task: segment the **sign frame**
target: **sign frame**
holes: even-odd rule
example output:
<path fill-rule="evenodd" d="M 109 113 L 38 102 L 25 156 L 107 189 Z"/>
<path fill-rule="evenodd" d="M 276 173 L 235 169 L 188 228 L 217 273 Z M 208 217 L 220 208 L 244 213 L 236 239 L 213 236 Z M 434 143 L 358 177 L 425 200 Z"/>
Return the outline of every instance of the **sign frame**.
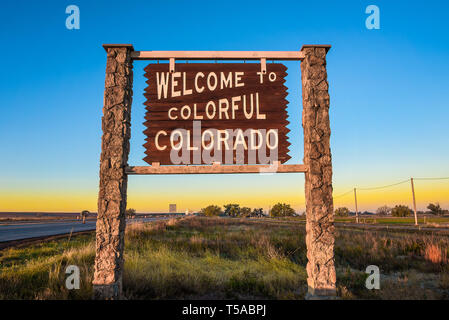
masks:
<path fill-rule="evenodd" d="M 96 232 L 96 253 L 93 286 L 95 299 L 120 299 L 122 295 L 122 286 L 124 239 L 126 223 L 127 179 L 128 175 L 191 174 L 225 174 L 270 172 L 275 173 L 305 173 L 306 217 L 306 229 L 308 289 L 307 299 L 327 298 L 336 296 L 336 279 L 334 261 L 334 238 L 332 180 L 332 164 L 330 146 L 329 100 L 326 63 L 326 57 L 331 45 L 304 45 L 300 51 L 135 51 L 131 44 L 103 44 L 107 54 L 105 93 L 102 122 L 103 135 L 100 162 L 100 184 L 98 200 L 98 214 Z M 168 60 L 170 73 L 175 71 L 175 60 L 260 60 L 261 71 L 266 73 L 266 60 L 281 61 L 301 61 L 303 112 L 302 123 L 304 131 L 304 164 L 282 164 L 278 161 L 270 165 L 223 165 L 216 163 L 209 165 L 160 165 L 157 161 L 149 166 L 128 166 L 131 115 L 133 72 L 133 60 Z"/>

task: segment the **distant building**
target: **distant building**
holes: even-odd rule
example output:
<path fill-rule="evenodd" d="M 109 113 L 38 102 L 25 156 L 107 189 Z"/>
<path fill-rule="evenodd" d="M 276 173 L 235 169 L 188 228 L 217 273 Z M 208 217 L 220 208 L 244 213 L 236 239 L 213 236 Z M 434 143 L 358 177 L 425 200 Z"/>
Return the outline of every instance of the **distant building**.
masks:
<path fill-rule="evenodd" d="M 175 204 L 169 204 L 169 213 L 177 213 L 177 205 Z"/>

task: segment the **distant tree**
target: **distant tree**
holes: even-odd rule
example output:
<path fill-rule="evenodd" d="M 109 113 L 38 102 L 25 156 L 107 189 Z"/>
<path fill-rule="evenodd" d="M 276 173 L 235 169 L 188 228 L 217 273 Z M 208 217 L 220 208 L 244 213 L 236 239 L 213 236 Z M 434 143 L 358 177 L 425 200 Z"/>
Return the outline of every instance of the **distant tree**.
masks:
<path fill-rule="evenodd" d="M 392 209 L 389 207 L 385 205 L 386 206 L 382 206 L 378 208 L 376 212 L 378 214 L 376 215 L 382 216 L 390 214 Z"/>
<path fill-rule="evenodd" d="M 251 216 L 254 217 L 262 217 L 263 215 L 263 209 L 261 208 L 256 208 L 251 212 Z"/>
<path fill-rule="evenodd" d="M 241 216 L 246 217 L 250 217 L 251 215 L 251 208 L 247 207 L 242 207 L 240 210 L 240 212 Z"/>
<path fill-rule="evenodd" d="M 222 214 L 223 213 L 222 208 L 216 205 L 210 205 L 206 207 L 201 209 L 200 211 L 200 215 L 205 216 L 218 216 Z"/>
<path fill-rule="evenodd" d="M 295 213 L 294 209 L 288 204 L 282 203 L 276 203 L 270 211 L 270 216 L 275 217 L 293 216 Z"/>
<path fill-rule="evenodd" d="M 127 209 L 125 213 L 127 218 L 130 218 L 131 219 L 135 217 L 136 215 L 136 210 L 132 208 L 128 208 L 130 209 Z"/>
<path fill-rule="evenodd" d="M 349 216 L 350 211 L 349 210 L 347 207 L 340 207 L 335 210 L 335 216 L 340 217 L 345 217 Z"/>
<path fill-rule="evenodd" d="M 412 214 L 413 212 L 408 206 L 400 205 L 396 205 L 391 211 L 392 216 L 397 217 L 406 217 Z"/>
<path fill-rule="evenodd" d="M 432 214 L 437 215 L 442 215 L 448 210 L 443 210 L 440 205 L 439 203 L 433 204 L 434 203 L 429 203 L 429 206 L 428 204 L 427 209 L 429 209 Z"/>
<path fill-rule="evenodd" d="M 237 204 L 227 204 L 225 205 L 224 206 L 224 214 L 231 217 L 236 217 L 240 215 L 241 211 L 240 206 Z"/>

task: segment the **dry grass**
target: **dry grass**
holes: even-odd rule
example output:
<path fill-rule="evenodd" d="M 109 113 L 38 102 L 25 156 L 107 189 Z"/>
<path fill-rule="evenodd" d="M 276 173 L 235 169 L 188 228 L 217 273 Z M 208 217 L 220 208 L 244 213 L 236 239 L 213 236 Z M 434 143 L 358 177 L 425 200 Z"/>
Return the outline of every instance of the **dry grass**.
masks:
<path fill-rule="evenodd" d="M 290 220 L 187 217 L 149 223 L 129 225 L 126 230 L 125 269 L 123 281 L 125 296 L 129 299 L 180 299 L 184 298 L 245 299 L 303 299 L 307 289 L 305 233 L 303 225 Z M 337 229 L 335 248 L 338 294 L 345 299 L 449 299 L 448 238 L 443 236 L 429 236 L 406 233 Z M 0 251 L 0 299 L 89 299 L 92 294 L 92 284 L 94 253 L 94 236 L 80 236 L 67 241 L 58 241 L 20 249 L 11 249 Z M 65 267 L 70 264 L 75 264 L 81 268 L 81 290 L 65 290 Z M 366 290 L 365 285 L 365 268 L 372 264 L 379 266 L 381 273 L 381 290 Z"/>
<path fill-rule="evenodd" d="M 447 264 L 448 261 L 447 256 L 447 250 L 443 248 L 442 248 L 437 244 L 431 243 L 427 243 L 424 250 L 424 255 L 425 259 L 435 264 Z"/>

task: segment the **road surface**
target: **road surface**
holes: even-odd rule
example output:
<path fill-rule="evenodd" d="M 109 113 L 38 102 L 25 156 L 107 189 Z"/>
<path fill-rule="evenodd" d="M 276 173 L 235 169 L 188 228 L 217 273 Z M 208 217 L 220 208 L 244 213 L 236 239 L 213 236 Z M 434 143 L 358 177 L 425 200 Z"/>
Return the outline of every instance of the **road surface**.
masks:
<path fill-rule="evenodd" d="M 96 220 L 87 220 L 85 224 L 78 220 L 68 220 L 70 221 L 58 222 L 28 223 L 0 225 L 0 242 L 26 239 L 45 236 L 50 236 L 70 233 L 71 232 L 78 232 L 82 231 L 95 230 L 96 226 Z M 139 222 L 147 222 L 156 220 L 167 219 L 167 217 L 160 217 L 156 218 L 140 218 L 133 220 L 127 220 L 128 224 Z"/>

